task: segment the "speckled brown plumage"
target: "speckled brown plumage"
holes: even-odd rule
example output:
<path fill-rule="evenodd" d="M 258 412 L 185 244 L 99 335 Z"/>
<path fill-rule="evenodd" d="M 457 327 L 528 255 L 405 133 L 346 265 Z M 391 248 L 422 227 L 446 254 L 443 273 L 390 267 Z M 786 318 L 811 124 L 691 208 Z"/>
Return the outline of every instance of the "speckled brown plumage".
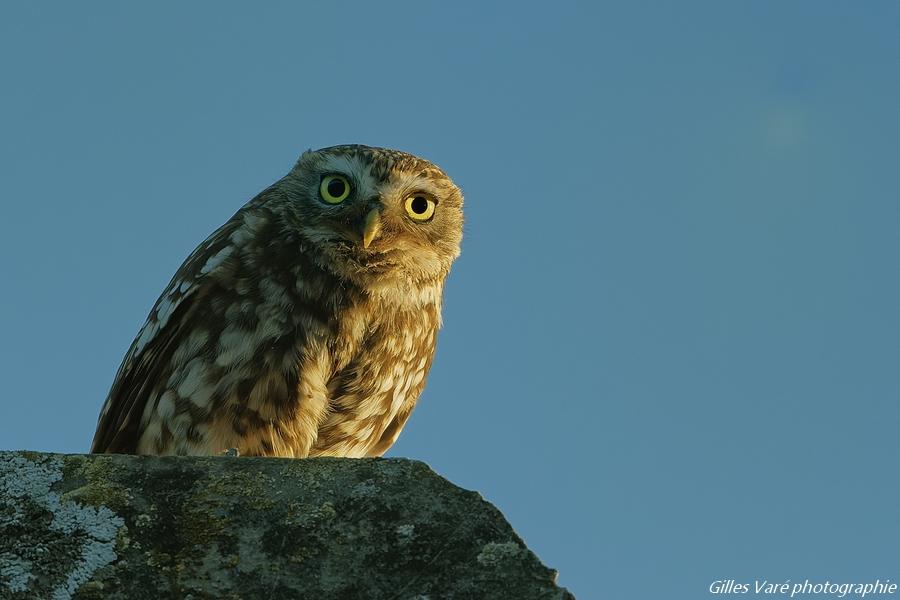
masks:
<path fill-rule="evenodd" d="M 380 456 L 394 443 L 421 393 L 434 354 L 444 281 L 458 252 L 462 233 L 462 195 L 449 178 L 432 163 L 399 151 L 361 146 L 339 146 L 304 153 L 290 173 L 245 205 L 187 258 L 155 305 L 121 365 L 99 419 L 91 452 L 158 454 L 216 454 L 235 447 L 244 455 L 305 456 Z M 332 189 L 349 193 L 337 204 L 325 200 Z"/>

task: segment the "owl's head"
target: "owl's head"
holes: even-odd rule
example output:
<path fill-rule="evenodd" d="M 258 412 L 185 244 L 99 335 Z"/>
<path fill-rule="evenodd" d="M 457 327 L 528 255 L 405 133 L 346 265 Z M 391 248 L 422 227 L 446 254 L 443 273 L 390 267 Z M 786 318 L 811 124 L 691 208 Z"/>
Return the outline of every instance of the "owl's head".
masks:
<path fill-rule="evenodd" d="M 369 287 L 400 283 L 418 284 L 443 281 L 454 259 L 459 255 L 463 221 L 463 198 L 459 189 L 441 169 L 428 161 L 400 151 L 359 145 L 343 145 L 305 152 L 282 183 L 290 198 L 286 220 L 301 236 L 313 244 L 322 265 L 357 283 Z"/>

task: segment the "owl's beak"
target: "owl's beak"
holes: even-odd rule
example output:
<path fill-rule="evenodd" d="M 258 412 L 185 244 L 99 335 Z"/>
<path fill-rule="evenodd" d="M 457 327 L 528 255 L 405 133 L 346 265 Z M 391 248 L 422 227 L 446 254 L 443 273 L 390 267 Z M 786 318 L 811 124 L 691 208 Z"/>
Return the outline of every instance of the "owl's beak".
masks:
<path fill-rule="evenodd" d="M 380 210 L 377 208 L 372 208 L 365 217 L 363 229 L 362 238 L 363 247 L 367 249 L 375 238 L 380 234 L 381 230 Z"/>

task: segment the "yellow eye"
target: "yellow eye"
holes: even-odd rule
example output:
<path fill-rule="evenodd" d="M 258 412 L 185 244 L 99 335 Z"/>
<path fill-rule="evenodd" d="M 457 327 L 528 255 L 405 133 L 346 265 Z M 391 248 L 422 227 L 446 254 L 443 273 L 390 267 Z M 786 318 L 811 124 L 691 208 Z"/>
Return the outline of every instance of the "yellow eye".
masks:
<path fill-rule="evenodd" d="M 407 213 L 410 218 L 416 221 L 426 221 L 432 218 L 435 211 L 436 205 L 435 201 L 423 195 L 414 195 L 407 198 L 405 202 L 405 208 Z"/>
<path fill-rule="evenodd" d="M 320 185 L 320 196 L 326 203 L 333 204 L 338 204 L 347 199 L 351 191 L 351 187 L 346 178 L 338 175 L 328 175 L 323 178 Z"/>

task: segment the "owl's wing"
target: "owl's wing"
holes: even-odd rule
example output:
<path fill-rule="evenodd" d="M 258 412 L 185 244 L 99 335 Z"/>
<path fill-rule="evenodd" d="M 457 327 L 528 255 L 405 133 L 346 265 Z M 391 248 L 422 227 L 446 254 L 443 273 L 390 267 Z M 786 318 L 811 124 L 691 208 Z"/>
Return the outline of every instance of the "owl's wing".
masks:
<path fill-rule="evenodd" d="M 91 449 L 91 453 L 136 453 L 141 431 L 141 421 L 148 399 L 163 378 L 168 378 L 173 351 L 203 316 L 204 297 L 217 282 L 216 272 L 226 267 L 225 262 L 235 250 L 233 235 L 242 223 L 240 212 L 198 246 L 177 272 L 154 306 L 146 322 L 133 342 L 118 371 L 100 415 Z"/>

